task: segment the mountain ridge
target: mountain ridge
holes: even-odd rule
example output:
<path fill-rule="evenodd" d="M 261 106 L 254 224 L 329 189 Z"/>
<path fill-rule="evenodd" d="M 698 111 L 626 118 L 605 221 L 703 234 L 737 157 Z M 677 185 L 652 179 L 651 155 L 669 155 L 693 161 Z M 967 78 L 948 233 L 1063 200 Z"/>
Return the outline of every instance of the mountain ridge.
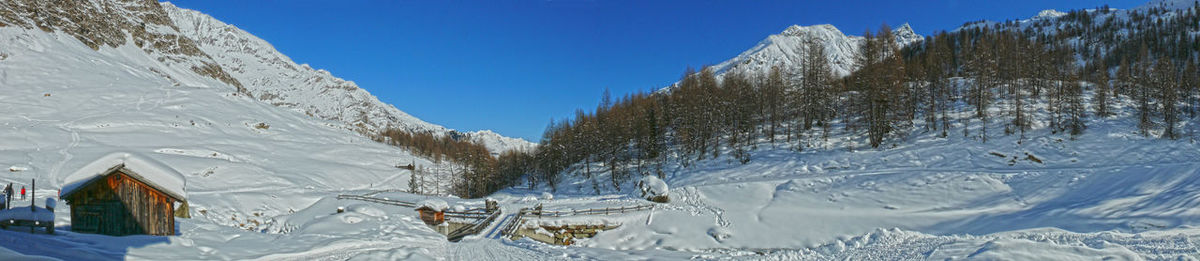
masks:
<path fill-rule="evenodd" d="M 298 111 L 315 118 L 337 122 L 338 127 L 354 130 L 369 136 L 392 127 L 412 132 L 429 132 L 441 136 L 449 134 L 452 129 L 418 119 L 379 99 L 353 82 L 336 77 L 328 71 L 297 63 L 278 51 L 269 43 L 235 26 L 229 25 L 203 13 L 178 7 L 171 3 L 146 0 L 103 1 L 99 0 L 54 2 L 23 0 L 0 2 L 0 27 L 12 26 L 46 32 L 62 32 L 75 38 L 97 52 L 131 43 L 155 58 L 164 68 L 145 68 L 167 79 L 173 85 L 219 88 L 232 87 L 231 92 L 246 95 L 283 109 Z M 471 140 L 482 140 L 493 153 L 533 146 L 528 142 L 520 139 L 498 140 L 498 135 L 478 135 Z M 216 80 L 212 81 L 193 79 L 166 71 L 188 72 Z M 477 132 L 462 132 L 469 136 Z"/>
<path fill-rule="evenodd" d="M 723 78 L 724 73 L 733 72 L 739 72 L 749 75 L 765 75 L 769 72 L 771 67 L 778 65 L 794 77 L 799 78 L 798 72 L 802 67 L 802 61 L 808 54 L 807 43 L 817 41 L 825 49 L 826 59 L 829 63 L 835 76 L 840 77 L 847 76 L 859 67 L 855 59 L 864 38 L 860 36 L 847 35 L 835 26 L 827 23 L 807 26 L 792 25 L 777 34 L 770 35 L 753 46 L 734 57 L 717 64 L 711 66 L 718 78 Z M 892 30 L 898 44 L 902 47 L 922 41 L 924 36 L 916 34 L 908 23 L 904 23 Z M 670 90 L 676 83 L 661 90 Z"/>

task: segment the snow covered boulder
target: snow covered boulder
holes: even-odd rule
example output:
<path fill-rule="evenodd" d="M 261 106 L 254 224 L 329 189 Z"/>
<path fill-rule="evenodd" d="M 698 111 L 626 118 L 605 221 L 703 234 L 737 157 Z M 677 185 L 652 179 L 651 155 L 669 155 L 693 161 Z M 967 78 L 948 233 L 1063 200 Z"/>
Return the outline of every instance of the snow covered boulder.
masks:
<path fill-rule="evenodd" d="M 640 197 L 644 198 L 651 201 L 661 203 L 665 203 L 669 202 L 669 188 L 665 182 L 655 176 L 644 176 L 637 184 L 640 192 Z"/>

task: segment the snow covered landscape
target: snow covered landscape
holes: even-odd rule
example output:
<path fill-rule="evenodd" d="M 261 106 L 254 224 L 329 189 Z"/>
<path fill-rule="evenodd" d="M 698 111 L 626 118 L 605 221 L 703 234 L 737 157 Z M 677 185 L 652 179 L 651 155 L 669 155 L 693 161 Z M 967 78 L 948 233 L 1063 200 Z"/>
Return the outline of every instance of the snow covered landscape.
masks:
<path fill-rule="evenodd" d="M 54 2 L 0 1 L 0 115 L 0 169 L 0 184 L 29 190 L 33 198 L 12 197 L 12 209 L 0 211 L 0 220 L 52 221 L 55 231 L 19 226 L 0 229 L 0 260 L 352 260 L 1197 260 L 1200 256 L 1200 120 L 1185 115 L 1177 124 L 1180 138 L 1158 138 L 1164 131 L 1139 132 L 1139 104 L 1126 96 L 1111 103 L 1111 116 L 1085 118 L 1086 131 L 1074 136 L 1037 121 L 1019 135 L 1000 131 L 1012 127 L 1003 119 L 977 121 L 968 98 L 949 105 L 947 129 L 929 132 L 923 119 L 910 120 L 912 131 L 892 133 L 878 149 L 848 128 L 849 120 L 830 120 L 826 138 L 814 133 L 800 141 L 776 142 L 773 136 L 752 137 L 741 146 L 713 145 L 714 156 L 688 154 L 674 142 L 650 166 L 662 172 L 619 181 L 618 166 L 594 158 L 569 163 L 559 180 L 548 182 L 532 170 L 489 196 L 474 198 L 455 197 L 453 173 L 469 167 L 377 141 L 373 134 L 389 129 L 462 137 L 487 148 L 494 157 L 506 151 L 539 151 L 539 145 L 486 130 L 460 132 L 415 118 L 331 72 L 296 63 L 260 38 L 202 13 L 164 2 L 103 0 Z M 126 167 L 166 194 L 187 202 L 166 206 L 191 217 L 174 217 L 175 235 L 111 235 L 73 232 L 71 206 L 58 198 L 117 165 Z M 811 42 L 820 43 L 834 77 L 849 77 L 863 66 L 858 60 L 865 37 L 847 36 L 832 25 L 792 26 L 711 69 L 715 73 L 768 74 L 774 65 L 800 73 Z M 926 39 L 906 24 L 891 31 L 898 46 L 918 46 Z M 1057 117 L 1050 98 L 1038 97 L 1026 113 L 1035 120 Z M 1153 1 L 1145 6 L 1169 6 L 1165 18 L 1192 10 L 1192 1 Z M 1077 79 L 1090 110 L 1098 106 L 1096 84 Z M 1020 27 L 1068 16 L 1055 10 L 1013 23 Z M 443 229 L 474 225 L 480 230 L 452 243 Z M 413 209 L 429 204 L 448 221 L 440 227 Z M 966 93 L 972 79 L 946 77 Z M 1012 105 L 1000 102 L 988 112 L 1003 116 Z M 1130 19 L 1123 9 L 1096 17 Z M 478 210 L 494 219 L 453 216 Z M 432 176 L 414 178 L 425 166 L 434 170 Z M 488 209 L 486 199 L 496 201 L 496 212 Z M 421 192 L 409 183 L 420 180 Z M 985 25 L 967 24 L 960 31 Z"/>

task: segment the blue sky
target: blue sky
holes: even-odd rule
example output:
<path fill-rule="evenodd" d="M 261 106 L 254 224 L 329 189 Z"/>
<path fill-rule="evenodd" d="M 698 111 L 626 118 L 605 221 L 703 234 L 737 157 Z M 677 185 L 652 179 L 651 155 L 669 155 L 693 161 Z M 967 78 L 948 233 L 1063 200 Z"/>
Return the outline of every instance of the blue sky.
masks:
<path fill-rule="evenodd" d="M 908 22 L 921 35 L 952 29 L 967 21 L 1027 18 L 1044 9 L 1066 10 L 1098 7 L 1104 4 L 1123 9 L 1139 6 L 1146 1 L 1023 0 L 843 1 L 600 1 L 571 0 L 539 1 L 401 1 L 377 0 L 316 1 L 175 0 L 177 6 L 200 11 L 241 28 L 269 42 L 298 63 L 306 63 L 355 82 L 387 103 L 424 120 L 459 130 L 491 129 L 506 136 L 520 137 L 536 142 L 550 119 L 569 117 L 576 108 L 593 109 L 606 87 L 616 96 L 636 91 L 656 89 L 676 81 L 687 66 L 699 67 L 732 58 L 771 34 L 777 33 L 791 25 L 833 24 L 848 34 L 857 35 L 886 23 L 893 26 Z"/>

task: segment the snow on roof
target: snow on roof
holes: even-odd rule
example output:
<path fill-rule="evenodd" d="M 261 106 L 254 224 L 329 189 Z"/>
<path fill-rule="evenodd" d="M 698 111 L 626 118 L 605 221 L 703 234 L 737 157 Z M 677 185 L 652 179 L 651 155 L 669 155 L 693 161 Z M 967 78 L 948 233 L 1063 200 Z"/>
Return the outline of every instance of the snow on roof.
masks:
<path fill-rule="evenodd" d="M 167 194 L 180 200 L 186 200 L 185 181 L 184 176 L 174 169 L 162 163 L 145 156 L 126 152 L 119 152 L 104 156 L 86 165 L 70 175 L 65 180 L 61 195 L 68 195 L 87 184 L 95 178 L 105 176 L 119 170 Z"/>
<path fill-rule="evenodd" d="M 429 208 L 433 210 L 441 212 L 446 210 L 450 207 L 446 201 L 435 199 L 427 199 L 420 202 L 417 209 Z"/>

